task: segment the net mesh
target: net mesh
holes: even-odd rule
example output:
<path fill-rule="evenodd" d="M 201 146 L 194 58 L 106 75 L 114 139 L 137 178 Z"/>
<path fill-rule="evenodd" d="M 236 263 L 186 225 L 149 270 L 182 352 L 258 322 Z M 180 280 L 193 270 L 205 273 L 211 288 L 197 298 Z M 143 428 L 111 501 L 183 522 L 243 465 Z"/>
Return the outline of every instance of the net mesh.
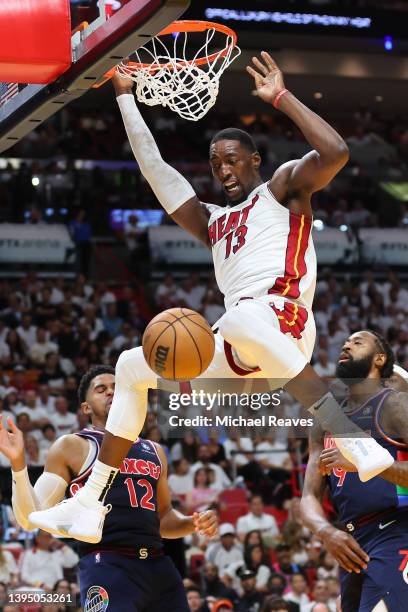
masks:
<path fill-rule="evenodd" d="M 214 50 L 216 28 L 211 28 L 205 31 L 205 40 L 191 59 L 187 59 L 189 32 L 176 32 L 173 36 L 162 37 L 156 36 L 134 53 L 136 65 L 121 63 L 116 70 L 123 76 L 129 77 L 136 82 L 136 94 L 138 101 L 151 106 L 160 104 L 179 114 L 184 119 L 196 121 L 202 118 L 215 103 L 218 94 L 220 77 L 228 67 L 241 53 L 232 36 L 224 35 L 225 47 Z"/>

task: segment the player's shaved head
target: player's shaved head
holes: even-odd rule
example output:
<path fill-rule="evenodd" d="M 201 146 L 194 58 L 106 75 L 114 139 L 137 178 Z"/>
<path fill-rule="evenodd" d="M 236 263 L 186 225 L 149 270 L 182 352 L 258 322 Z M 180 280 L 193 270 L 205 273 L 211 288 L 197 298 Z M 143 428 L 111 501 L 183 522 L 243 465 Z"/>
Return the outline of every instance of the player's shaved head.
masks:
<path fill-rule="evenodd" d="M 216 133 L 213 137 L 210 143 L 210 151 L 213 144 L 222 140 L 236 140 L 245 148 L 250 152 L 253 153 L 257 151 L 257 148 L 253 139 L 251 135 L 247 132 L 243 130 L 236 128 L 226 128 Z"/>

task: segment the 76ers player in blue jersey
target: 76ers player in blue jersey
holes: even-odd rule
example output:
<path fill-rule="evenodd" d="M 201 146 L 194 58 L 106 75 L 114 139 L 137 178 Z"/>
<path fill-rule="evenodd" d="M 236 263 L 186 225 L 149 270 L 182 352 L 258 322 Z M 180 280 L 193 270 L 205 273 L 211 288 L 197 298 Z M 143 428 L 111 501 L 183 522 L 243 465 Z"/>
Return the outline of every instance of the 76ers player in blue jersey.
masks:
<path fill-rule="evenodd" d="M 111 508 L 106 520 L 101 541 L 96 545 L 79 544 L 80 563 L 79 570 L 82 606 L 84 610 L 106 610 L 110 612 L 170 610 L 174 612 L 187 612 L 189 609 L 181 578 L 170 558 L 163 553 L 162 537 L 180 538 L 196 530 L 210 537 L 217 533 L 217 521 L 213 512 L 205 512 L 186 517 L 172 509 L 167 480 L 167 463 L 163 450 L 155 443 L 139 438 L 131 447 L 107 496 L 107 501 Z M 114 393 L 115 378 L 113 368 L 106 366 L 95 366 L 83 377 L 78 391 L 82 410 L 91 417 L 92 425 L 75 434 L 66 435 L 56 441 L 49 450 L 44 471 L 33 488 L 29 480 L 25 463 L 23 434 L 9 419 L 10 433 L 0 424 L 0 451 L 10 460 L 13 473 L 13 507 L 18 521 L 23 528 L 30 529 L 29 514 L 34 509 L 46 508 L 62 499 L 65 495 L 74 496 L 87 480 L 104 436 L 104 428 Z"/>
<path fill-rule="evenodd" d="M 301 506 L 304 522 L 323 542 L 327 550 L 333 554 L 342 568 L 341 612 L 402 612 L 408 609 L 408 400 L 408 394 L 396 392 L 382 383 L 392 375 L 394 359 L 391 348 L 381 336 L 371 331 L 360 331 L 350 336 L 344 345 L 337 366 L 337 376 L 348 386 L 349 392 L 344 408 L 347 416 L 378 440 L 395 458 L 393 465 L 368 482 L 361 482 L 353 464 L 344 458 L 330 437 L 316 427 L 312 439 Z M 323 511 L 321 500 L 325 483 L 329 486 L 331 496 L 344 530 L 338 529 L 328 522 Z"/>

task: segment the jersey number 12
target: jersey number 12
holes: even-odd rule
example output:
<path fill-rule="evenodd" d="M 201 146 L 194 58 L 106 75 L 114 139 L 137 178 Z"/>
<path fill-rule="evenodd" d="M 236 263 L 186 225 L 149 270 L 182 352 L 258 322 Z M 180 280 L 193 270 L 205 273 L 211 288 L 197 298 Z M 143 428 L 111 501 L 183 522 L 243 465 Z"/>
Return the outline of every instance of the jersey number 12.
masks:
<path fill-rule="evenodd" d="M 140 500 L 140 507 L 148 510 L 155 511 L 155 505 L 150 501 L 153 496 L 153 488 L 151 484 L 148 480 L 144 479 L 137 480 L 137 486 L 145 488 L 146 491 Z M 137 499 L 135 483 L 132 478 L 127 477 L 124 482 L 128 490 L 130 501 L 130 505 L 135 508 L 139 507 L 138 499 Z"/>

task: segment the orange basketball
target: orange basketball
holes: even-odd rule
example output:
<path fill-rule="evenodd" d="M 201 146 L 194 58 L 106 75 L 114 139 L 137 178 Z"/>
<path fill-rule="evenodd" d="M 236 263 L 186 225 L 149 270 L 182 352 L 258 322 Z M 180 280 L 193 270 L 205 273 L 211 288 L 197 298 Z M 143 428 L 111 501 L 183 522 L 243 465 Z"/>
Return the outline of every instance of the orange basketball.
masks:
<path fill-rule="evenodd" d="M 151 369 L 157 373 L 162 378 L 174 380 L 189 380 L 197 377 L 207 369 L 214 355 L 215 345 L 214 335 L 208 323 L 198 312 L 185 308 L 173 308 L 164 311 L 151 320 L 144 333 L 142 343 L 144 356 Z"/>

